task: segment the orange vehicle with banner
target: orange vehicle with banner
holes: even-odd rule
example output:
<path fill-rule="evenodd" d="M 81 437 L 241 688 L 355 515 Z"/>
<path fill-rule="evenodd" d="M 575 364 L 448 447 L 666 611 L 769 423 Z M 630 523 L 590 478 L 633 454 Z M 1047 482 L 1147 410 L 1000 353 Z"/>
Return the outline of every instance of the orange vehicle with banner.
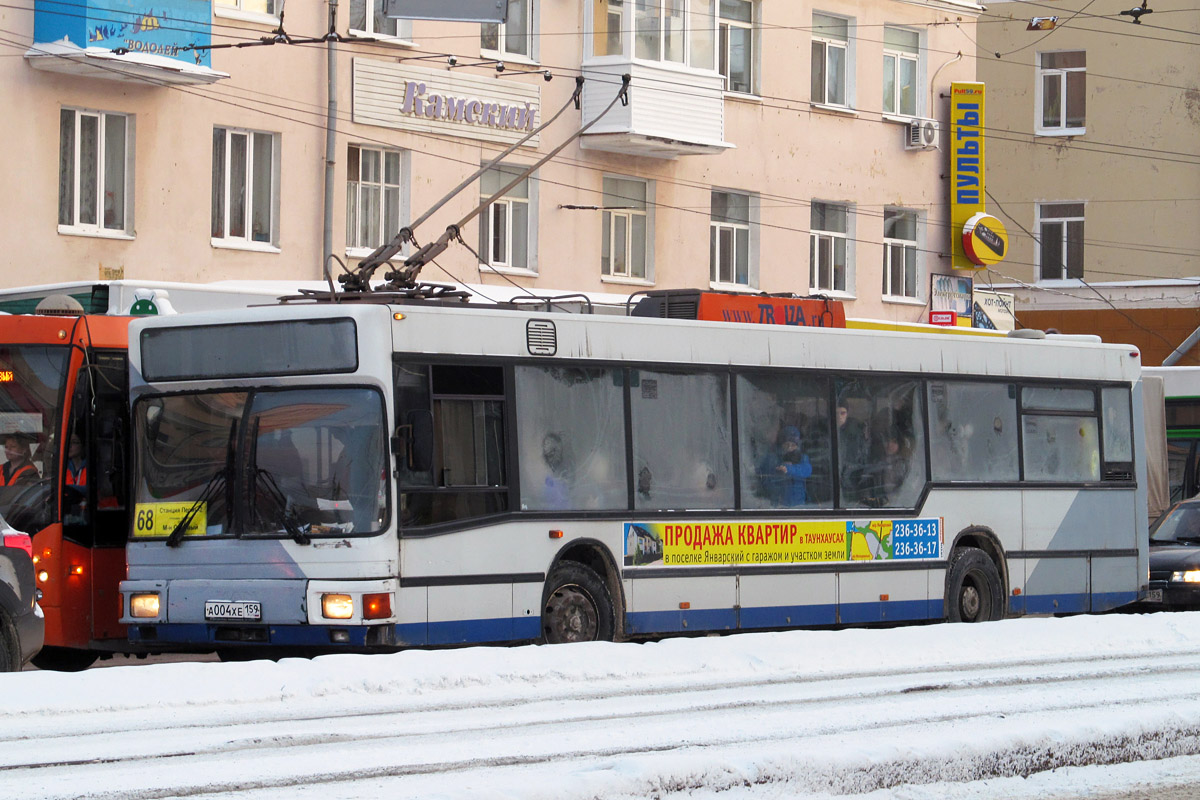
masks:
<path fill-rule="evenodd" d="M 128 529 L 127 331 L 130 317 L 90 315 L 68 316 L 8 314 L 0 316 L 0 436 L 4 437 L 5 459 L 0 497 L 0 513 L 14 527 L 32 535 L 37 583 L 45 616 L 45 646 L 33 662 L 43 669 L 82 670 L 103 654 L 128 650 L 125 629 L 119 622 L 118 584 L 125 572 L 124 544 Z"/>

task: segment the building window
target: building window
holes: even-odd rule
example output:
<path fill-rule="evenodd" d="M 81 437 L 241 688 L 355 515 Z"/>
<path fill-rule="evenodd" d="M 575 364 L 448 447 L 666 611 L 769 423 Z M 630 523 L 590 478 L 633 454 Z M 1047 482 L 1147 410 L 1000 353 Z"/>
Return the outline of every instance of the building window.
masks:
<path fill-rule="evenodd" d="M 347 188 L 347 216 L 346 245 L 348 249 L 374 249 L 391 240 L 400 229 L 402 197 L 402 152 L 359 147 L 352 145 L 348 147 Z"/>
<path fill-rule="evenodd" d="M 882 291 L 885 296 L 912 298 L 918 298 L 917 233 L 917 211 L 887 208 L 884 212 L 884 250 Z"/>
<path fill-rule="evenodd" d="M 510 56 L 518 56 L 530 59 L 534 58 L 533 44 L 534 40 L 533 10 L 533 0 L 508 0 L 507 21 L 503 23 L 482 23 L 481 46 L 483 50 Z"/>
<path fill-rule="evenodd" d="M 750 195 L 713 190 L 711 199 L 710 246 L 710 280 L 715 283 L 743 286 L 750 286 Z"/>
<path fill-rule="evenodd" d="M 62 109 L 60 113 L 60 131 L 59 226 L 73 232 L 102 234 L 107 232 L 127 234 L 132 232 L 131 176 L 132 168 L 132 117 L 115 113 Z"/>
<path fill-rule="evenodd" d="M 1040 243 L 1039 273 L 1042 280 L 1082 279 L 1084 271 L 1084 203 L 1056 203 L 1052 204 L 1038 204 L 1038 239 Z"/>
<path fill-rule="evenodd" d="M 350 0 L 350 20 L 349 29 L 351 34 L 385 38 L 392 38 L 404 41 L 411 40 L 411 20 L 399 19 L 389 19 L 386 15 L 387 0 Z"/>
<path fill-rule="evenodd" d="M 639 59 L 684 64 L 700 69 L 714 69 L 716 16 L 713 0 L 630 0 L 633 6 L 634 56 Z M 614 22 L 611 12 L 608 17 L 609 27 Z M 614 0 L 609 0 L 608 6 L 614 5 Z"/>
<path fill-rule="evenodd" d="M 602 264 L 602 274 L 606 276 L 640 279 L 645 279 L 647 275 L 647 247 L 649 239 L 647 206 L 648 184 L 641 180 L 604 177 L 603 182 Z"/>
<path fill-rule="evenodd" d="M 591 40 L 593 57 L 623 55 L 623 48 L 626 13 L 625 3 L 621 0 L 591 0 L 593 27 Z"/>
<path fill-rule="evenodd" d="M 810 233 L 810 286 L 812 290 L 835 291 L 846 291 L 849 243 L 849 208 L 842 205 L 814 201 L 811 205 Z"/>
<path fill-rule="evenodd" d="M 1086 91 L 1086 53 L 1081 51 L 1039 53 L 1039 113 L 1038 133 L 1083 133 L 1085 129 Z"/>
<path fill-rule="evenodd" d="M 755 60 L 757 55 L 754 39 L 756 16 L 756 5 L 749 0 L 720 0 L 718 27 L 718 69 L 725 78 L 726 91 L 753 94 L 757 93 Z"/>
<path fill-rule="evenodd" d="M 283 0 L 214 0 L 215 7 L 251 13 L 275 16 L 279 13 L 279 7 L 283 5 Z"/>
<path fill-rule="evenodd" d="M 883 111 L 887 113 L 909 116 L 918 116 L 918 94 L 919 36 L 917 32 L 899 28 L 884 27 L 883 83 Z"/>
<path fill-rule="evenodd" d="M 277 220 L 278 198 L 276 155 L 277 134 L 255 131 L 216 127 L 214 131 L 212 169 L 212 239 L 231 244 L 255 243 L 273 245 L 277 242 Z"/>
<path fill-rule="evenodd" d="M 530 269 L 531 211 L 529 178 L 527 177 L 510 188 L 498 199 L 490 204 L 481 218 L 481 239 L 479 253 L 484 264 L 494 267 L 518 269 Z M 522 168 L 504 167 L 492 167 L 480 177 L 481 198 L 486 200 L 502 189 L 523 172 Z"/>
<path fill-rule="evenodd" d="M 849 19 L 813 12 L 812 45 L 811 99 L 813 103 L 840 106 L 849 106 L 849 94 L 848 75 L 850 70 L 848 44 L 849 44 Z"/>

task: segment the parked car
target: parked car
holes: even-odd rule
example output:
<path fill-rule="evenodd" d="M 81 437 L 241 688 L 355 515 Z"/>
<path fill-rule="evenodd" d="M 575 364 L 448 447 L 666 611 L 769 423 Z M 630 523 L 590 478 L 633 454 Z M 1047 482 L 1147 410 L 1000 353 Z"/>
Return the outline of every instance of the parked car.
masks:
<path fill-rule="evenodd" d="M 1200 609 L 1200 498 L 1178 502 L 1152 524 L 1150 530 L 1149 563 L 1150 575 L 1149 594 L 1143 606 L 1150 610 Z"/>
<path fill-rule="evenodd" d="M 41 650 L 44 638 L 44 620 L 41 608 L 37 603 L 38 593 L 36 589 L 31 537 L 13 528 L 0 516 L 0 671 L 19 671 Z"/>

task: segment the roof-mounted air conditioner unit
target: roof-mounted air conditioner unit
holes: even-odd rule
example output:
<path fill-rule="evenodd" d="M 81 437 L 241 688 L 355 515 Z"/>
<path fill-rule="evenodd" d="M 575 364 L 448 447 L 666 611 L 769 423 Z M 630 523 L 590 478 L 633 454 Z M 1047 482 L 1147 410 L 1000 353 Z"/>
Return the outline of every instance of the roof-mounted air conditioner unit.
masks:
<path fill-rule="evenodd" d="M 938 145 L 939 125 L 937 121 L 932 119 L 916 119 L 905 125 L 905 150 L 919 150 L 936 149 Z"/>

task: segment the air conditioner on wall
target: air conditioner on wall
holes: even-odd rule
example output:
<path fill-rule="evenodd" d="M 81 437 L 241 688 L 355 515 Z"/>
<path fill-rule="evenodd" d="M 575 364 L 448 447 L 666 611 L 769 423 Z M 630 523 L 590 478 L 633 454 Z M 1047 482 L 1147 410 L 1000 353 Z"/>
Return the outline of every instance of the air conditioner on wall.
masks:
<path fill-rule="evenodd" d="M 915 119 L 905 125 L 905 150 L 919 150 L 936 149 L 938 144 L 939 124 L 935 119 Z"/>

